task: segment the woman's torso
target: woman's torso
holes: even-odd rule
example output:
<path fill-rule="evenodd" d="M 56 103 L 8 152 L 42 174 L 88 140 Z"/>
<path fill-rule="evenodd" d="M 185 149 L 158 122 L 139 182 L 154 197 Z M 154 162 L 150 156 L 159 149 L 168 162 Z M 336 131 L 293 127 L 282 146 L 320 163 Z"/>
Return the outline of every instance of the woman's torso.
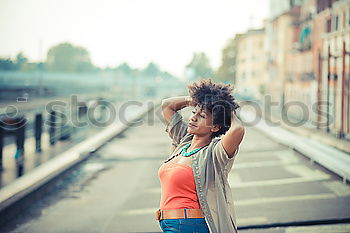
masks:
<path fill-rule="evenodd" d="M 162 192 L 161 194 L 160 209 L 180 209 L 185 208 L 192 209 L 196 209 L 200 208 L 197 195 L 193 172 L 191 166 L 187 165 L 189 161 L 176 160 L 181 162 L 179 163 L 172 160 L 166 163 L 165 163 L 159 168 L 158 175 L 160 179 Z"/>

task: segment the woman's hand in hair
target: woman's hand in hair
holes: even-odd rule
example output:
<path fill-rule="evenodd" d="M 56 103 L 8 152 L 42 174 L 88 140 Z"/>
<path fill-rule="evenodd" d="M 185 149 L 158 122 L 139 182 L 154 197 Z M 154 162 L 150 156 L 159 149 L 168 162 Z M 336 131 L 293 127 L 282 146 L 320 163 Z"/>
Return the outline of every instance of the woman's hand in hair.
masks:
<path fill-rule="evenodd" d="M 172 97 L 165 99 L 162 100 L 162 104 L 161 105 L 162 109 L 162 113 L 165 119 L 167 124 L 170 122 L 172 116 L 175 112 L 191 105 L 194 104 L 191 97 L 189 96 L 178 96 L 176 97 Z"/>

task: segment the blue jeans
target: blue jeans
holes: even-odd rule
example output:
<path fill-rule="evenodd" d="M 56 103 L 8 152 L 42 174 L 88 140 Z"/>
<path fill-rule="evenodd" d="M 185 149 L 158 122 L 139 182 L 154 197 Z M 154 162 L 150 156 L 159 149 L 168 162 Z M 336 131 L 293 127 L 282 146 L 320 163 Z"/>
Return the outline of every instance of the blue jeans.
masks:
<path fill-rule="evenodd" d="M 185 219 L 168 219 L 160 220 L 159 223 L 161 228 L 164 233 L 208 233 L 210 232 L 208 227 L 204 218 L 189 218 Z"/>

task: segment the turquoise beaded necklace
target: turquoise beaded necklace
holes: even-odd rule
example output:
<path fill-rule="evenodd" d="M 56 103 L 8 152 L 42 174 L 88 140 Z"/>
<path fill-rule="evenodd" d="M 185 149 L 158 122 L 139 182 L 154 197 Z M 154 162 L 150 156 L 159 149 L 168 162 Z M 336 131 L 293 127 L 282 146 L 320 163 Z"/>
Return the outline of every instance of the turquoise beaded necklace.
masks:
<path fill-rule="evenodd" d="M 191 143 L 190 143 L 186 145 L 183 149 L 181 153 L 182 156 L 187 157 L 188 157 L 202 149 L 204 147 L 206 146 L 203 146 L 199 148 L 197 148 L 190 152 L 187 152 L 187 149 L 190 147 Z"/>

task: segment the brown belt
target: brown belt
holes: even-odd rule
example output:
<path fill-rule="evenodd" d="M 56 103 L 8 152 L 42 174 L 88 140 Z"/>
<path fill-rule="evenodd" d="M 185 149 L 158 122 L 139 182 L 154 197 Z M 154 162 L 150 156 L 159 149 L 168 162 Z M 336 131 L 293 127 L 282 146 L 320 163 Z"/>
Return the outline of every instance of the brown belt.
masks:
<path fill-rule="evenodd" d="M 204 215 L 201 209 L 176 209 L 164 210 L 158 209 L 156 212 L 156 218 L 157 220 L 170 219 L 176 219 L 197 218 L 204 218 Z"/>

